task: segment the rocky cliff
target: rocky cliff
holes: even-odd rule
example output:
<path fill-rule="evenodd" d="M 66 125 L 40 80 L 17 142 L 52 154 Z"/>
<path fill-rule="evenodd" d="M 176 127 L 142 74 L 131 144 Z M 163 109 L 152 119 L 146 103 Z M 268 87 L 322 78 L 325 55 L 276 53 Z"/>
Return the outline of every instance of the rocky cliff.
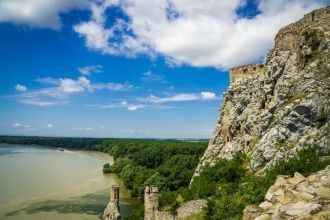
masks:
<path fill-rule="evenodd" d="M 270 50 L 264 64 L 256 65 L 249 65 L 231 69 L 230 74 L 231 83 L 228 90 L 224 95 L 224 102 L 221 108 L 219 119 L 207 149 L 194 174 L 198 175 L 205 164 L 213 164 L 220 158 L 229 158 L 239 150 L 251 156 L 250 167 L 253 171 L 261 173 L 273 165 L 279 160 L 295 155 L 297 151 L 308 145 L 318 147 L 323 151 L 329 151 L 330 69 L 330 7 L 326 7 L 307 14 L 300 20 L 281 29 L 276 36 L 274 48 Z"/>

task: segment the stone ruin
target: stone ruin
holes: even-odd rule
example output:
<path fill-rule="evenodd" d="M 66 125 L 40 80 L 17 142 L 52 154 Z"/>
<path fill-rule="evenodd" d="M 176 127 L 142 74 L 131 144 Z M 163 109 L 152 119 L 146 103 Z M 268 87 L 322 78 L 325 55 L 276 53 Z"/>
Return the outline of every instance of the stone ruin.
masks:
<path fill-rule="evenodd" d="M 258 74 L 264 74 L 264 65 L 262 64 L 247 64 L 249 65 L 245 65 L 236 67 L 230 69 L 230 82 L 232 83 L 239 79 L 241 79 L 247 76 L 250 76 Z"/>
<path fill-rule="evenodd" d="M 104 212 L 103 217 L 104 220 L 117 220 L 121 219 L 119 203 L 119 186 L 115 185 L 114 185 L 110 187 L 110 200 Z"/>
<path fill-rule="evenodd" d="M 158 188 L 154 186 L 147 186 L 145 189 L 144 199 L 145 213 L 144 220 L 176 220 L 184 218 L 193 214 L 201 212 L 206 205 L 207 201 L 203 199 L 191 201 L 187 202 L 174 212 L 159 211 L 159 200 L 158 202 L 159 193 Z M 119 204 L 119 188 L 117 185 L 113 185 L 110 189 L 110 201 L 107 206 L 104 212 L 103 217 L 104 220 L 116 220 L 121 219 Z"/>
<path fill-rule="evenodd" d="M 157 187 L 153 186 L 147 186 L 145 189 L 144 199 L 145 211 L 145 215 L 144 220 L 178 220 L 192 215 L 193 214 L 201 212 L 203 208 L 207 206 L 207 201 L 203 199 L 197 200 L 189 201 L 185 203 L 179 208 L 174 212 L 163 211 L 159 211 L 159 207 L 158 200 L 159 192 Z"/>

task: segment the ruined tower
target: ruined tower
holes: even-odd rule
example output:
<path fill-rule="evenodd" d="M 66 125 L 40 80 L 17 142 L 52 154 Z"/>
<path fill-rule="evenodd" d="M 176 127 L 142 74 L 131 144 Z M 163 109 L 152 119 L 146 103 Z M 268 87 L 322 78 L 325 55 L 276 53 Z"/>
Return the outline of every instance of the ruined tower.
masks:
<path fill-rule="evenodd" d="M 116 185 L 112 185 L 110 188 L 110 203 L 112 203 L 116 205 L 118 208 L 119 206 L 119 187 Z"/>
<path fill-rule="evenodd" d="M 104 220 L 117 220 L 121 219 L 120 213 L 119 210 L 120 210 L 119 205 L 119 187 L 116 185 L 112 185 L 110 188 L 110 200 L 104 212 L 103 217 Z"/>
<path fill-rule="evenodd" d="M 157 187 L 153 186 L 147 186 L 145 189 L 144 199 L 145 211 L 145 215 L 144 219 L 147 220 L 156 220 L 158 208 L 158 191 Z"/>

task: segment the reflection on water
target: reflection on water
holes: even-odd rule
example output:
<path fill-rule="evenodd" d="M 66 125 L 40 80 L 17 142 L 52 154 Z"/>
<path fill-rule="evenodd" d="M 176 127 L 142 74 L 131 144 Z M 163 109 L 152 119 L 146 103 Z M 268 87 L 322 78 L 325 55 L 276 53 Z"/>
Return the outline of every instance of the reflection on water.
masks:
<path fill-rule="evenodd" d="M 67 150 L 63 151 L 33 146 L 12 145 L 0 144 L 0 219 L 97 219 L 104 209 L 109 199 L 108 187 L 117 183 L 120 187 L 120 194 L 121 198 L 120 202 L 122 215 L 127 215 L 135 208 L 141 205 L 136 199 L 130 198 L 121 181 L 114 175 L 102 175 L 102 165 L 107 162 L 112 163 L 112 158 L 108 155 L 96 152 L 69 151 Z"/>

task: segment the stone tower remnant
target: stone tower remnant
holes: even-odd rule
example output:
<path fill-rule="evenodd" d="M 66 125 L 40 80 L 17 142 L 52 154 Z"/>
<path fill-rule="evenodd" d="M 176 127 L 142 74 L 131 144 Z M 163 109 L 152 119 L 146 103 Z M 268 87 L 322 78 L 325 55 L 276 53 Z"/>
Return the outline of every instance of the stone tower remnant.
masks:
<path fill-rule="evenodd" d="M 156 213 L 158 210 L 158 188 L 154 186 L 147 186 L 145 189 L 144 199 L 145 211 L 145 220 L 156 220 Z"/>
<path fill-rule="evenodd" d="M 112 185 L 110 188 L 110 200 L 104 212 L 103 217 L 104 220 L 117 220 L 121 219 L 121 216 L 119 210 L 120 210 L 119 205 L 119 186 L 115 185 Z"/>

